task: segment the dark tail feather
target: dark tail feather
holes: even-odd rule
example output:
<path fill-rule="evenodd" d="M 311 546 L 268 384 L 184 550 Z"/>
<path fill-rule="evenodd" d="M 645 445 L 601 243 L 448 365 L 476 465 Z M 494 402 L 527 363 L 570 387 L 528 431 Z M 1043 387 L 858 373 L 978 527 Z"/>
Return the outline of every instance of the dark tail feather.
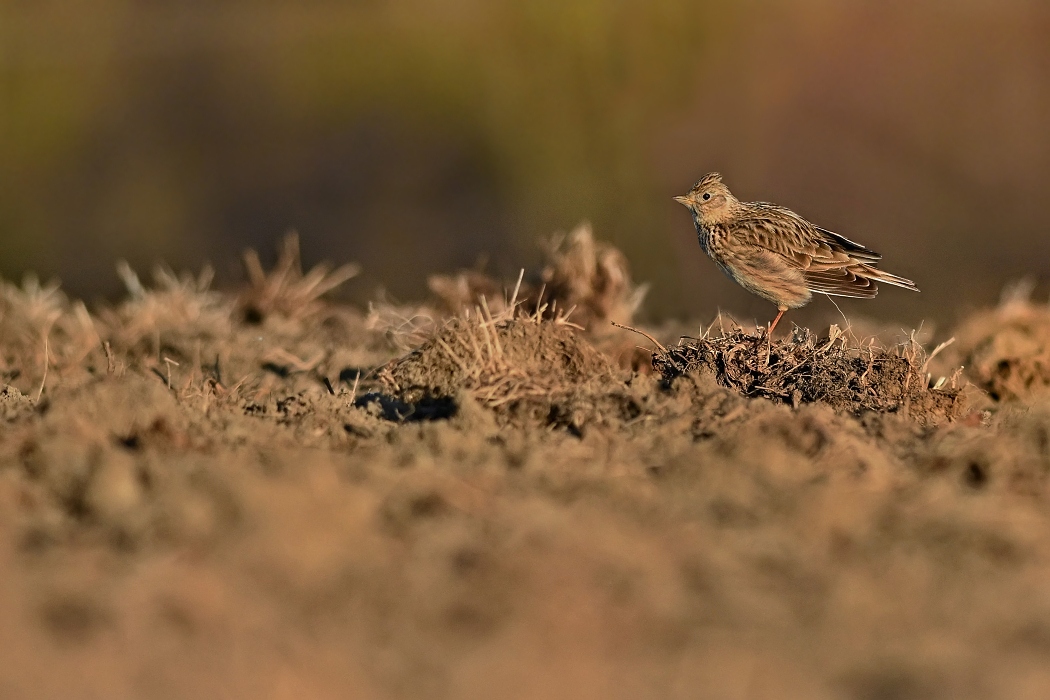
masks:
<path fill-rule="evenodd" d="M 908 279 L 879 270 L 872 268 L 868 276 L 874 280 L 913 291 L 920 291 L 914 282 Z"/>
<path fill-rule="evenodd" d="M 815 227 L 817 231 L 823 234 L 849 254 L 860 262 L 869 263 L 875 263 L 882 259 L 882 255 L 871 250 L 839 234 L 820 227 Z"/>

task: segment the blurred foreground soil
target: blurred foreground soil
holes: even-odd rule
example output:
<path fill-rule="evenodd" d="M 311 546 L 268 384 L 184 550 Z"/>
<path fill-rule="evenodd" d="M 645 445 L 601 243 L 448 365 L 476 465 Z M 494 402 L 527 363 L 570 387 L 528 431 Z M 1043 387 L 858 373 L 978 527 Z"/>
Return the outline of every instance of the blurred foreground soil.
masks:
<path fill-rule="evenodd" d="M 1050 310 L 1018 293 L 966 320 L 937 353 L 912 339 L 868 341 L 856 329 L 796 330 L 772 340 L 728 322 L 645 329 L 665 350 L 624 329 L 642 299 L 620 254 L 580 231 L 551 245 L 544 271 L 504 285 L 476 273 L 430 280 L 435 298 L 410 307 L 380 302 L 364 310 L 327 302 L 322 295 L 355 273 L 350 267 L 301 271 L 291 239 L 272 272 L 248 255 L 249 284 L 237 294 L 211 291 L 208 278 L 159 271 L 150 285 L 123 267 L 128 297 L 116 306 L 94 310 L 30 279 L 0 296 L 0 698 L 106 698 L 1045 698 L 1050 687 Z"/>

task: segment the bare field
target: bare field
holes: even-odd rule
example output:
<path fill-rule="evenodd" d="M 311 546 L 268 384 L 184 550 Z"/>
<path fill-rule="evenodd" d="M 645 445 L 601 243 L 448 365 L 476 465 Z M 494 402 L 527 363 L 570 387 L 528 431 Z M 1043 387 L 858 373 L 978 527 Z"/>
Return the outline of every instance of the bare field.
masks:
<path fill-rule="evenodd" d="M 910 338 L 879 344 L 838 328 L 766 338 L 730 324 L 644 329 L 666 348 L 610 323 L 630 324 L 641 299 L 621 254 L 580 231 L 551 245 L 542 272 L 506 286 L 477 273 L 431 279 L 432 300 L 414 306 L 378 303 L 366 310 L 327 302 L 322 296 L 355 273 L 350 267 L 301 271 L 293 239 L 272 272 L 248 255 L 249 283 L 236 294 L 211 291 L 208 277 L 159 272 L 150 284 L 123 268 L 128 297 L 116 306 L 90 310 L 50 286 L 3 284 L 0 309 L 0 698 L 857 698 L 1044 698 L 1050 683 L 1050 309 L 1017 292 L 965 321 L 936 353 Z"/>

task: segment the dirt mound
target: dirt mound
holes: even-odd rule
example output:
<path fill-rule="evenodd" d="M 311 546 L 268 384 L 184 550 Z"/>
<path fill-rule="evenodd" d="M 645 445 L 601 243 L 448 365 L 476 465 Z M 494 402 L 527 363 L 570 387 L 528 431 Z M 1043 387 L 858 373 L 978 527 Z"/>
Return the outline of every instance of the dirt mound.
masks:
<path fill-rule="evenodd" d="M 468 317 L 456 317 L 420 348 L 384 367 L 378 374 L 387 392 L 406 405 L 410 417 L 421 407 L 432 408 L 442 400 L 454 399 L 465 392 L 480 403 L 501 413 L 528 414 L 550 419 L 558 415 L 577 414 L 577 406 L 585 396 L 602 399 L 624 387 L 607 357 L 592 347 L 572 325 L 564 322 L 543 320 L 539 315 L 496 319 L 476 313 Z M 572 420 L 578 423 L 584 418 L 578 416 Z"/>
<path fill-rule="evenodd" d="M 867 411 L 906 414 L 925 424 L 958 417 L 966 405 L 956 378 L 938 380 L 933 386 L 926 371 L 926 357 L 920 346 L 911 344 L 889 349 L 868 345 L 859 347 L 850 344 L 848 336 L 833 326 L 827 336 L 819 338 L 807 329 L 796 328 L 791 339 L 770 341 L 760 334 L 750 335 L 739 330 L 667 348 L 653 355 L 653 366 L 667 384 L 687 372 L 706 372 L 714 376 L 720 385 L 736 390 L 745 397 L 760 397 L 797 407 L 802 404 L 820 402 L 857 416 Z"/>
<path fill-rule="evenodd" d="M 1007 291 L 1001 304 L 996 308 L 979 312 L 967 318 L 955 332 L 956 342 L 945 354 L 945 361 L 965 366 L 967 377 L 996 400 L 1010 400 L 1029 399 L 1050 391 L 1050 305 L 1032 303 L 1028 298 L 1030 288 L 1023 286 Z"/>
<path fill-rule="evenodd" d="M 434 319 L 442 315 L 453 315 L 471 311 L 484 300 L 494 315 L 504 314 L 516 305 L 549 320 L 569 320 L 585 332 L 592 344 L 624 368 L 635 370 L 648 367 L 648 355 L 636 347 L 632 336 L 612 324 L 632 324 L 647 293 L 648 285 L 634 283 L 628 262 L 621 250 L 595 238 L 589 224 L 583 223 L 567 235 L 559 234 L 540 242 L 544 260 L 541 270 L 535 275 L 522 274 L 516 281 L 501 281 L 479 270 L 466 270 L 453 275 L 433 275 L 427 281 L 437 300 L 436 310 L 417 310 L 413 315 L 387 308 L 378 310 L 390 318 L 385 321 L 390 326 L 407 328 L 407 334 L 417 344 L 425 340 L 418 323 L 406 322 L 406 317 L 429 319 L 431 333 L 435 331 Z"/>

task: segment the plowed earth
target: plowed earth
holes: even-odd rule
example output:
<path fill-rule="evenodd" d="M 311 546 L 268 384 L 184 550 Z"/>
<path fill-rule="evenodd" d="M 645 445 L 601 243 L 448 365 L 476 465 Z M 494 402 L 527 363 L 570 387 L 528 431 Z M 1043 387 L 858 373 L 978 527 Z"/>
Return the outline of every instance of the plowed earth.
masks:
<path fill-rule="evenodd" d="M 0 697 L 23 698 L 1044 698 L 1050 685 L 1050 308 L 1018 299 L 974 316 L 954 332 L 958 340 L 931 359 L 915 342 L 872 344 L 836 329 L 772 339 L 739 329 L 683 340 L 647 329 L 668 347 L 639 355 L 633 345 L 651 343 L 608 324 L 629 321 L 635 291 L 628 281 L 610 293 L 616 260 L 580 273 L 571 298 L 543 296 L 545 275 L 520 295 L 480 304 L 462 278 L 433 284 L 466 295 L 454 310 L 448 296 L 417 307 L 350 308 L 319 298 L 352 270 L 300 272 L 290 248 L 277 268 L 235 295 L 211 292 L 205 279 L 161 273 L 151 288 L 126 271 L 129 299 L 92 312 L 50 287 L 4 285 L 0 315 Z M 580 327 L 556 309 L 588 308 Z"/>

